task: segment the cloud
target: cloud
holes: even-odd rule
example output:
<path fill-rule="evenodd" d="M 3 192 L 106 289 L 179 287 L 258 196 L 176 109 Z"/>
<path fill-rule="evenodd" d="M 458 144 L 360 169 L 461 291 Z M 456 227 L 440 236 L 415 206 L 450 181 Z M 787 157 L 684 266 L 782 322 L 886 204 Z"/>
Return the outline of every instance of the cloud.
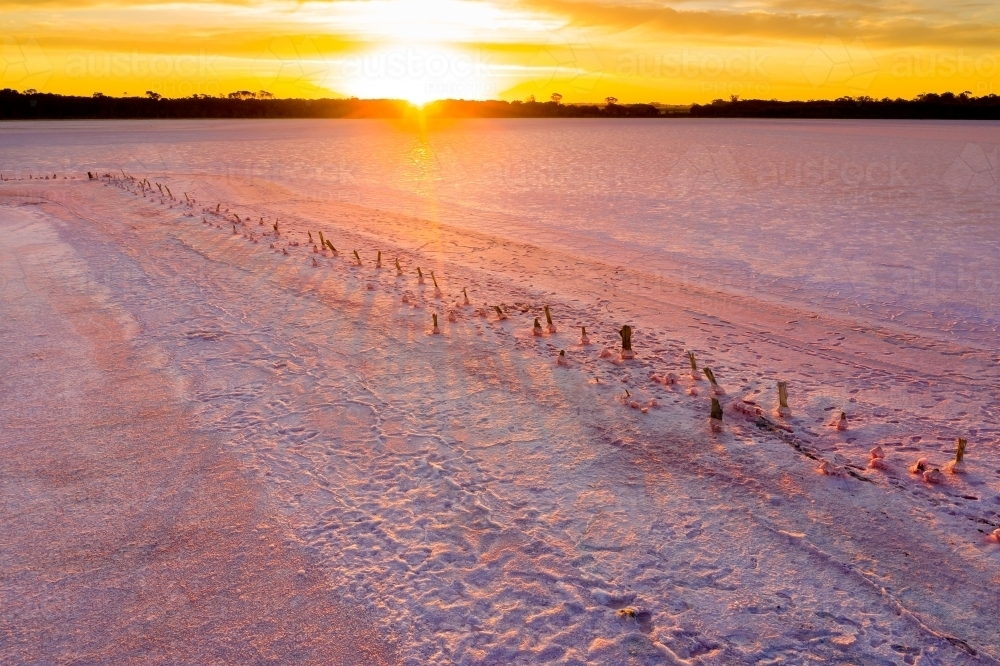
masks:
<path fill-rule="evenodd" d="M 785 37 L 790 35 L 803 36 L 828 34 L 838 29 L 837 19 L 831 16 L 800 16 L 792 14 L 775 14 L 760 12 L 739 13 L 723 11 L 691 10 L 678 10 L 671 7 L 654 7 L 586 2 L 569 2 L 565 0 L 526 0 L 534 7 L 566 16 L 573 25 L 623 31 L 641 27 L 651 31 L 679 35 L 748 36 Z"/>
<path fill-rule="evenodd" d="M 845 39 L 863 34 L 867 43 L 881 47 L 949 46 L 995 48 L 1000 41 L 1000 23 L 996 20 L 947 12 L 944 5 L 924 10 L 899 11 L 871 3 L 838 3 L 831 0 L 781 0 L 742 12 L 720 9 L 689 9 L 620 3 L 574 2 L 567 0 L 521 0 L 526 7 L 566 17 L 572 25 L 607 33 L 642 30 L 651 36 L 662 35 L 713 38 L 747 38 L 812 43 L 831 35 Z"/>
<path fill-rule="evenodd" d="M 488 31 L 496 43 L 522 41 L 537 33 L 541 39 L 559 23 L 588 30 L 591 42 L 601 41 L 611 46 L 623 32 L 653 40 L 672 36 L 705 41 L 750 39 L 813 44 L 830 35 L 846 40 L 861 35 L 872 48 L 901 47 L 961 47 L 994 49 L 1000 41 L 1000 8 L 950 4 L 940 0 L 918 3 L 903 3 L 874 0 L 756 0 L 735 11 L 731 3 L 712 4 L 715 0 L 677 0 L 670 5 L 605 0 L 270 0 L 2 0 L 9 13 L 5 30 L 10 33 L 34 23 L 42 33 L 75 21 L 54 21 L 55 12 L 70 12 L 85 25 L 99 18 L 106 28 L 148 26 L 149 12 L 157 12 L 157 20 L 187 27 L 174 33 L 182 39 L 216 28 L 216 22 L 250 30 L 295 25 L 303 35 L 308 24 L 314 33 L 349 35 L 360 41 L 380 39 L 386 30 L 410 30 L 414 39 L 424 38 L 429 26 L 449 39 L 449 22 L 470 33 L 475 28 L 477 41 L 483 41 Z"/>

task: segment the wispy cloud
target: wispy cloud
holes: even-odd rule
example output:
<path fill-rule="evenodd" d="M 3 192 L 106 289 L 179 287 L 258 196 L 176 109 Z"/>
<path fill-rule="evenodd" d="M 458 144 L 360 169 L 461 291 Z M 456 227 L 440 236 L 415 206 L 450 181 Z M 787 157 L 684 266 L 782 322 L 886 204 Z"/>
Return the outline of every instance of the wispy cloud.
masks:
<path fill-rule="evenodd" d="M 984 11 L 946 12 L 944 3 L 925 6 L 887 6 L 883 3 L 841 3 L 830 0 L 782 0 L 754 4 L 743 10 L 656 6 L 641 4 L 578 2 L 567 0 L 523 0 L 523 5 L 565 17 L 572 25 L 589 28 L 610 37 L 624 31 L 643 32 L 651 39 L 679 36 L 714 38 L 748 38 L 811 43 L 828 35 L 851 37 L 862 34 L 872 46 L 994 46 L 1000 42 L 1000 12 L 993 10 Z"/>

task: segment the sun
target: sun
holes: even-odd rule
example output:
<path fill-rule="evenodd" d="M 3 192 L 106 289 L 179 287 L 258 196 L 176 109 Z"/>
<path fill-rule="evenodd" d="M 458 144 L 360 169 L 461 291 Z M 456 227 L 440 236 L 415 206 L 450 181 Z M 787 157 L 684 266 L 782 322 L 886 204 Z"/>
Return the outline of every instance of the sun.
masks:
<path fill-rule="evenodd" d="M 349 0 L 322 6 L 309 4 L 324 15 L 314 17 L 334 32 L 355 38 L 369 46 L 345 54 L 338 59 L 339 75 L 331 87 L 357 97 L 404 99 L 417 105 L 444 98 L 481 99 L 494 98 L 510 85 L 511 72 L 483 51 L 481 44 L 497 42 L 499 34 L 512 43 L 529 43 L 540 34 L 548 34 L 555 26 L 551 19 L 488 0 L 371 0 L 363 2 Z"/>
<path fill-rule="evenodd" d="M 404 97 L 400 98 L 408 102 L 415 107 L 422 108 L 427 104 L 440 98 L 434 97 L 428 94 L 416 92 Z"/>

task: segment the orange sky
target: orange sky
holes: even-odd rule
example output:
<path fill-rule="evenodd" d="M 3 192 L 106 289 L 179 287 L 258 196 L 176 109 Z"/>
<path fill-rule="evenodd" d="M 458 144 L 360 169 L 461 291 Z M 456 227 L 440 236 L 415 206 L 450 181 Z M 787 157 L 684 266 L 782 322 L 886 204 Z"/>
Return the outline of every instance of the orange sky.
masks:
<path fill-rule="evenodd" d="M 921 92 L 970 91 L 976 95 L 1000 92 L 1000 2 L 976 2 L 848 0 L 777 0 L 644 2 L 544 0 L 234 0 L 210 2 L 198 0 L 5 0 L 0 20 L 2 87 L 77 94 L 141 94 L 150 89 L 168 97 L 265 90 L 281 97 L 359 96 L 403 98 L 419 102 L 440 98 L 546 99 L 555 91 L 567 102 L 597 102 L 612 94 L 623 102 L 692 103 L 727 97 L 793 99 L 832 98 L 844 95 L 911 97 Z"/>

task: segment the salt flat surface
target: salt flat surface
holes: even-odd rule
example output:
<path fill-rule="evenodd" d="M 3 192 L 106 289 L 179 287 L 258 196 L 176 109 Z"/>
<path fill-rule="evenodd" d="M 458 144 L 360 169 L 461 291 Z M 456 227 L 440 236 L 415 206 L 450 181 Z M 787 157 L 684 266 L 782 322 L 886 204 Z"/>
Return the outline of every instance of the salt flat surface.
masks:
<path fill-rule="evenodd" d="M 338 603 L 309 611 L 334 617 L 345 608 L 391 645 L 380 657 L 408 663 L 996 663 L 1000 653 L 1000 545 L 988 536 L 1000 523 L 995 291 L 986 283 L 996 268 L 996 195 L 980 173 L 995 179 L 995 129 L 977 124 L 750 123 L 680 125 L 557 123 L 460 124 L 425 132 L 368 123 L 173 123 L 16 124 L 3 126 L 4 175 L 34 178 L 0 183 L 0 246 L 3 250 L 5 364 L 25 368 L 7 379 L 1 446 L 10 451 L 31 440 L 85 452 L 96 443 L 74 441 L 51 412 L 73 396 L 70 422 L 88 431 L 137 421 L 111 399 L 88 399 L 85 389 L 128 371 L 136 385 L 118 404 L 136 403 L 143 390 L 185 415 L 184 435 L 153 426 L 117 445 L 116 459 L 152 446 L 176 465 L 208 447 L 219 451 L 216 467 L 243 476 L 260 520 L 284 529 L 283 554 L 334 592 Z M 745 165 L 797 151 L 787 163 L 847 159 L 907 160 L 910 200 L 840 201 L 835 191 L 747 184 Z M 56 353 L 39 349 L 39 330 L 73 341 L 81 360 L 110 344 L 106 325 L 59 329 L 77 310 L 39 320 L 39 302 L 58 296 L 118 322 L 122 358 L 69 371 Z M 18 576 L 4 576 L 0 655 L 16 660 L 27 654 L 66 655 L 72 636 L 45 643 L 17 631 L 32 565 L 19 563 Z M 5 516 L 50 515 L 52 487 L 20 481 L 23 471 L 4 468 Z M 85 494 L 73 496 L 74 521 L 49 537 L 55 544 L 93 531 L 122 509 L 96 504 Z M 932 485 L 906 469 L 921 456 L 943 469 L 959 436 L 968 438 L 967 471 Z M 689 349 L 725 388 L 723 430 L 708 427 L 710 384 L 689 377 Z M 145 193 L 131 180 L 81 181 L 80 169 L 112 174 L 117 167 L 170 188 L 174 197 Z M 925 265 L 937 276 L 956 268 L 962 279 L 940 289 L 894 280 L 910 268 Z M 618 179 L 540 178 L 545 172 L 570 173 L 580 163 L 609 164 Z M 25 526 L 3 562 L 29 562 L 40 546 Z M 528 171 L 521 181 L 492 181 L 486 170 L 508 158 Z M 137 630 L 104 608 L 98 634 L 153 631 L 162 621 Z M 281 582 L 253 573 L 254 591 L 226 606 L 232 614 Z M 619 361 L 616 331 L 633 324 L 637 359 Z M 83 600 L 103 585 L 129 589 L 118 573 L 65 594 Z M 208 577 L 219 561 L 195 551 L 178 561 Z M 34 567 L 56 580 L 73 572 L 70 561 L 54 558 Z M 789 382 L 791 417 L 777 416 L 776 380 Z M 144 546 L 125 537 L 119 550 L 92 557 L 114 563 Z M 543 306 L 550 306 L 558 332 L 532 335 Z M 72 386 L 39 393 L 35 371 Z M 885 449 L 885 469 L 868 468 L 869 449 Z M 26 274 L 71 275 L 23 287 Z M 321 230 L 340 253 L 313 250 Z M 204 610 L 176 601 L 181 617 L 198 618 Z M 962 194 L 956 157 L 973 173 Z M 224 512 L 237 522 L 247 501 L 233 501 Z M 85 603 L 70 618 L 88 626 Z M 843 409 L 848 429 L 829 426 Z M 60 180 L 34 180 L 50 167 Z M 167 489 L 188 477 L 165 475 Z M 579 345 L 581 324 L 594 344 Z M 672 371 L 677 384 L 653 381 Z"/>
<path fill-rule="evenodd" d="M 390 664 L 398 661 L 377 628 L 339 600 L 322 573 L 298 547 L 294 529 L 276 513 L 268 496 L 212 434 L 204 432 L 182 395 L 184 382 L 161 347 L 144 342 L 140 322 L 101 286 L 86 254 L 61 239 L 58 228 L 34 206 L 2 207 L 0 330 L 3 336 L 0 432 L 0 663 L 227 663 Z M 118 256 L 107 255 L 105 267 L 123 268 Z"/>
<path fill-rule="evenodd" d="M 5 174 L 123 168 L 130 172 L 212 174 L 233 181 L 259 177 L 279 182 L 295 192 L 424 218 L 585 254 L 608 263 L 642 268 L 645 281 L 691 282 L 851 315 L 853 319 L 902 327 L 924 335 L 994 346 L 1000 324 L 1000 228 L 997 224 L 1000 127 L 987 121 L 790 121 L 748 120 L 626 121 L 540 120 L 441 121 L 428 127 L 370 121 L 220 121 L 4 123 L 0 168 Z"/>

